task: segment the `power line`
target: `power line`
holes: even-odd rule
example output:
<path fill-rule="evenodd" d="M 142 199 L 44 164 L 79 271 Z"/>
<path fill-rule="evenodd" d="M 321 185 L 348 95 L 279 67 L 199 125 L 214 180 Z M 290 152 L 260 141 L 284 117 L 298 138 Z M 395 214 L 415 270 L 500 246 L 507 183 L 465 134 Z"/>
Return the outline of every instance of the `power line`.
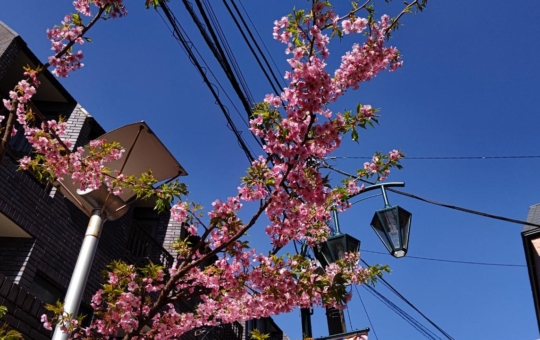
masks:
<path fill-rule="evenodd" d="M 420 197 L 420 196 L 415 195 L 398 190 L 390 188 L 386 189 L 398 194 L 405 196 L 428 203 L 439 206 L 472 214 L 499 220 L 516 224 L 533 226 L 539 228 L 540 228 L 539 224 L 519 220 L 502 216 L 496 215 L 491 214 L 470 209 L 438 202 Z"/>
<path fill-rule="evenodd" d="M 475 160 L 498 159 L 523 159 L 540 158 L 540 155 L 520 155 L 516 156 L 440 156 L 412 157 L 404 157 L 403 160 Z M 373 156 L 329 156 L 324 158 L 330 160 L 343 159 L 372 159 Z"/>
<path fill-rule="evenodd" d="M 245 28 L 245 30 L 249 35 L 252 41 L 265 63 L 269 71 L 272 75 L 275 82 L 275 84 L 272 80 L 263 65 L 259 57 L 251 45 L 250 41 L 249 41 L 236 17 L 232 11 L 226 0 L 223 0 L 223 2 L 246 43 L 257 62 L 274 91 L 276 95 L 279 95 L 281 91 L 279 89 L 280 84 L 278 79 L 265 56 L 254 37 L 251 31 L 247 25 L 241 13 L 233 0 L 231 2 L 237 14 Z"/>
<path fill-rule="evenodd" d="M 438 330 L 446 337 L 450 340 L 454 340 L 453 339 L 450 335 L 434 322 L 423 313 L 413 304 L 400 293 L 388 282 L 382 277 L 377 278 L 389 289 L 397 296 L 417 312 L 427 321 Z M 369 265 L 366 261 L 362 259 L 362 263 L 369 267 Z"/>
<path fill-rule="evenodd" d="M 527 225 L 535 227 L 540 228 L 540 225 L 538 224 L 497 215 L 491 214 L 457 206 L 446 204 L 431 200 L 412 194 L 395 189 L 391 188 L 386 188 L 386 190 L 408 197 L 428 203 L 451 209 L 460 211 L 493 219 L 501 220 L 507 222 L 523 225 Z M 338 169 L 330 165 L 323 161 L 322 166 L 326 168 L 348 177 L 353 178 L 365 183 L 373 185 L 375 183 L 358 177 L 354 175 Z M 350 199 L 362 193 L 362 190 L 359 193 L 349 196 Z"/>
<path fill-rule="evenodd" d="M 206 43 L 219 64 L 221 66 L 243 105 L 249 118 L 251 114 L 251 104 L 242 90 L 229 63 L 213 28 L 200 0 L 196 0 L 197 5 L 202 16 L 206 24 L 206 27 L 200 20 L 193 8 L 193 5 L 187 0 L 182 0 L 182 2 Z M 210 32 L 211 37 L 207 34 Z"/>
<path fill-rule="evenodd" d="M 347 316 L 348 315 L 350 329 L 353 329 L 352 320 L 350 314 L 348 303 L 346 305 Z"/>
<path fill-rule="evenodd" d="M 378 340 L 378 336 L 377 335 L 374 327 L 370 317 L 364 303 L 362 298 L 360 294 L 356 285 L 355 284 L 356 291 L 357 289 L 357 294 L 361 302 L 363 308 L 367 317 L 370 327 L 373 332 L 376 339 Z M 351 327 L 352 329 L 352 326 Z"/>
<path fill-rule="evenodd" d="M 238 114 L 245 124 L 246 127 L 249 128 L 249 124 L 242 114 L 240 114 L 240 111 L 219 80 L 200 53 L 194 44 L 190 41 L 188 41 L 191 49 L 195 51 L 204 65 L 205 65 L 206 69 L 214 79 L 217 84 L 227 98 L 234 109 Z M 161 13 L 158 13 L 166 26 L 167 24 Z M 178 40 L 174 32 L 170 27 L 169 29 L 172 35 Z M 190 59 L 190 54 L 184 49 L 183 49 L 186 55 Z M 186 33 L 180 25 L 180 28 L 185 36 L 187 37 Z M 257 142 L 259 140 L 255 139 Z"/>
<path fill-rule="evenodd" d="M 434 258 L 423 257 L 413 256 L 408 255 L 404 258 L 412 259 L 425 260 L 429 261 L 444 262 L 461 264 L 474 265 L 491 266 L 506 267 L 527 267 L 527 265 L 517 264 L 490 263 L 486 262 L 465 261 Z M 371 250 L 361 249 L 361 252 L 364 252 L 378 254 L 391 256 L 392 255 L 384 252 L 375 251 Z"/>
<path fill-rule="evenodd" d="M 226 119 L 229 126 L 235 135 L 241 148 L 244 152 L 250 163 L 254 161 L 254 158 L 246 143 L 243 139 L 240 132 L 236 127 L 229 114 L 227 109 L 220 99 L 219 95 L 210 81 L 203 68 L 195 56 L 192 50 L 193 44 L 186 39 L 185 34 L 182 33 L 183 30 L 180 24 L 165 2 L 161 2 L 160 7 L 167 18 L 173 30 L 173 34 L 178 42 L 180 43 L 188 55 L 191 62 L 197 69 L 202 77 L 205 84 L 207 85 L 215 99 L 217 104 L 221 109 Z"/>
<path fill-rule="evenodd" d="M 278 71 L 279 69 L 277 65 L 264 41 L 259 33 L 256 26 L 253 22 L 249 14 L 249 13 L 244 6 L 241 0 L 239 2 L 248 19 L 260 40 L 266 52 L 266 53 L 270 58 L 274 66 Z M 278 72 L 281 77 L 282 81 L 282 83 L 286 85 L 283 74 L 279 73 L 279 71 Z M 264 57 L 265 54 L 261 52 L 261 55 Z M 234 0 L 232 0 L 232 1 L 234 5 Z"/>
<path fill-rule="evenodd" d="M 223 47 L 226 54 L 222 56 L 224 60 L 229 59 L 232 66 L 233 71 L 241 85 L 244 93 L 249 102 L 250 106 L 250 114 L 251 112 L 251 107 L 255 101 L 236 59 L 233 53 L 225 35 L 217 18 L 213 9 L 208 0 L 203 0 L 205 8 L 217 33 L 217 37 L 213 36 L 217 43 L 220 43 Z M 204 16 L 204 12 L 200 6 L 200 0 L 196 0 L 202 13 Z"/>
<path fill-rule="evenodd" d="M 415 319 L 409 314 L 402 309 L 379 292 L 372 286 L 368 284 L 363 284 L 362 287 L 393 311 L 395 313 L 412 326 L 425 337 L 434 340 L 441 339 L 425 326 Z M 359 294 L 358 288 L 355 286 L 358 296 Z"/>
<path fill-rule="evenodd" d="M 353 205 L 366 200 L 376 197 L 383 195 L 381 194 L 375 194 L 370 196 L 364 197 L 351 203 L 351 205 Z"/>

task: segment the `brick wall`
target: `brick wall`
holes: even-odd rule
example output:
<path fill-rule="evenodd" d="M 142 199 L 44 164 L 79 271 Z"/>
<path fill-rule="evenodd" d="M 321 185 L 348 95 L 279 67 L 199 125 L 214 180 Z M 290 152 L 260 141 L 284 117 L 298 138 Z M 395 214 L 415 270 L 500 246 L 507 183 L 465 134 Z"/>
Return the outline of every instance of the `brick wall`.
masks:
<path fill-rule="evenodd" d="M 41 315 L 48 313 L 45 309 L 43 303 L 30 294 L 24 289 L 0 273 L 0 305 L 8 307 L 8 313 L 1 321 L 8 323 L 10 327 L 15 329 L 22 333 L 25 339 L 38 340 L 46 340 L 51 338 L 51 332 L 43 328 L 40 321 Z"/>
<path fill-rule="evenodd" d="M 168 219 L 165 224 L 164 228 L 160 231 L 160 235 L 158 240 L 168 252 L 176 257 L 177 253 L 173 248 L 173 243 L 180 237 L 186 237 L 187 233 L 180 223 L 172 221 Z"/>
<path fill-rule="evenodd" d="M 0 237 L 0 272 L 7 276 L 11 281 L 21 282 L 28 287 L 31 283 L 27 281 L 23 282 L 23 275 L 24 271 L 29 264 L 29 259 L 34 243 L 34 239 L 24 238 L 4 237 Z"/>
<path fill-rule="evenodd" d="M 63 288 L 67 288 L 82 242 L 89 218 L 60 194 L 50 197 L 45 187 L 34 179 L 28 172 L 18 171 L 15 161 L 9 157 L 5 157 L 0 166 L 0 212 L 13 221 L 33 237 L 34 244 L 31 253 L 27 253 L 28 259 L 19 251 L 13 255 L 21 260 L 25 257 L 25 267 L 21 263 L 22 272 L 15 277 L 13 271 L 8 274 L 27 291 L 37 270 L 46 277 Z M 106 223 L 102 235 L 84 298 L 88 303 L 92 293 L 99 289 L 100 273 L 113 259 L 123 258 L 123 251 L 126 247 L 128 234 L 132 218 L 128 215 L 117 221 Z M 7 254 L 7 249 L 2 253 Z"/>

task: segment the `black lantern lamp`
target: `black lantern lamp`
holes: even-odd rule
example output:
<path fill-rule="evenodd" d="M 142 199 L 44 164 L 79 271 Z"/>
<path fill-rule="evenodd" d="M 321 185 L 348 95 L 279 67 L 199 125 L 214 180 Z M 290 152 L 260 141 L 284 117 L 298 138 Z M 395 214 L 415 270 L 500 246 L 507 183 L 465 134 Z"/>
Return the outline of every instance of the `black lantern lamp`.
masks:
<path fill-rule="evenodd" d="M 394 257 L 399 258 L 403 257 L 407 254 L 412 216 L 412 214 L 398 206 L 390 206 L 386 193 L 385 186 L 404 186 L 404 183 L 387 183 L 373 186 L 368 188 L 377 187 L 381 188 L 385 206 L 385 208 L 376 212 L 372 220 L 371 225 L 375 232 L 387 249 Z"/>
<path fill-rule="evenodd" d="M 320 263 L 324 266 L 326 266 L 339 260 L 344 258 L 345 253 L 358 252 L 360 247 L 360 241 L 352 236 L 345 233 L 341 233 L 336 210 L 333 210 L 333 215 L 335 227 L 335 234 L 327 239 L 327 241 L 316 246 L 314 249 L 315 256 Z"/>

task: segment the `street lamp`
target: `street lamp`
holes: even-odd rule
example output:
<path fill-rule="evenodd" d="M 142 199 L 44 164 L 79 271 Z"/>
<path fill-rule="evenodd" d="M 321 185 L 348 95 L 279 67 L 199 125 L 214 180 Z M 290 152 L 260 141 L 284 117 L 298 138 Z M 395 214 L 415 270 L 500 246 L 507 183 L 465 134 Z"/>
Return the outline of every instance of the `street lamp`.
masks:
<path fill-rule="evenodd" d="M 391 182 L 372 185 L 363 189 L 361 193 L 381 188 L 385 206 L 383 209 L 376 212 L 372 220 L 371 225 L 385 246 L 392 255 L 398 258 L 405 256 L 408 248 L 410 230 L 412 214 L 398 206 L 390 206 L 387 197 L 385 187 L 404 187 L 404 182 Z M 350 235 L 341 232 L 336 209 L 332 210 L 335 227 L 335 233 L 324 242 L 313 247 L 313 251 L 316 258 L 323 267 L 343 258 L 345 253 L 355 252 L 359 251 L 360 245 L 360 241 Z M 330 338 L 334 339 L 337 334 L 352 334 L 355 332 L 345 333 L 345 324 L 341 310 L 331 309 L 327 308 L 327 314 Z M 311 317 L 310 309 L 305 308 L 301 310 L 302 328 L 303 336 L 310 338 L 312 337 Z M 301 251 L 301 255 L 305 256 L 308 248 L 304 245 Z"/>
<path fill-rule="evenodd" d="M 346 253 L 358 252 L 360 247 L 360 241 L 350 235 L 341 232 L 338 217 L 336 209 L 332 210 L 335 229 L 334 235 L 328 238 L 326 242 L 320 243 L 313 248 L 315 256 L 320 263 L 324 267 L 339 260 L 343 259 Z M 330 308 L 326 307 L 326 312 L 329 331 L 330 335 L 340 334 L 346 332 L 346 325 L 342 310 L 334 308 Z"/>
<path fill-rule="evenodd" d="M 106 220 L 115 220 L 126 214 L 128 206 L 136 200 L 136 194 L 127 187 L 119 196 L 111 194 L 103 183 L 98 189 L 80 191 L 70 178 L 58 179 L 59 191 L 83 211 L 90 216 L 89 222 L 77 261 L 66 294 L 64 302 L 64 312 L 72 317 L 76 317 L 89 275 L 103 225 Z M 117 171 L 122 174 L 138 176 L 152 168 L 152 173 L 155 179 L 160 182 L 188 174 L 152 131 L 144 121 L 127 125 L 112 131 L 99 138 L 111 142 L 117 142 L 125 146 L 129 145 L 123 158 L 106 164 L 113 173 Z M 69 334 L 62 332 L 60 323 L 55 329 L 52 340 L 64 340 L 68 338 Z"/>
<path fill-rule="evenodd" d="M 314 247 L 314 253 L 316 258 L 323 266 L 327 266 L 332 263 L 344 258 L 345 253 L 358 252 L 360 247 L 360 240 L 357 239 L 348 234 L 341 232 L 336 210 L 333 210 L 333 215 L 335 227 L 335 234 L 327 239 L 327 241 L 319 244 Z"/>
<path fill-rule="evenodd" d="M 403 257 L 407 254 L 412 216 L 408 211 L 398 206 L 390 206 L 386 193 L 385 187 L 398 186 L 403 187 L 404 183 L 400 182 L 398 183 L 385 183 L 374 185 L 364 189 L 364 191 L 381 188 L 385 206 L 383 209 L 377 211 L 372 219 L 371 226 L 387 249 L 394 257 L 399 258 Z"/>

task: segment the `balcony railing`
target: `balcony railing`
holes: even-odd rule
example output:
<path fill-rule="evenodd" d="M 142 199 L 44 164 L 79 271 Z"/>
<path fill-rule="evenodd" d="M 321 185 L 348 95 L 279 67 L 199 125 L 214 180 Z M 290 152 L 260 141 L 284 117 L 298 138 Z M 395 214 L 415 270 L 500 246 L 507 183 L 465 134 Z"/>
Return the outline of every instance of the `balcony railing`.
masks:
<path fill-rule="evenodd" d="M 171 267 L 175 258 L 164 248 L 146 231 L 135 221 L 133 221 L 128 241 L 128 245 L 125 254 L 126 260 L 127 260 L 137 266 L 141 267 L 150 263 L 159 264 L 166 268 Z"/>
<path fill-rule="evenodd" d="M 185 334 L 180 339 L 184 340 L 242 340 L 243 336 L 243 326 L 237 322 L 227 324 L 221 324 L 216 326 L 208 327 L 203 327 L 189 332 Z"/>

